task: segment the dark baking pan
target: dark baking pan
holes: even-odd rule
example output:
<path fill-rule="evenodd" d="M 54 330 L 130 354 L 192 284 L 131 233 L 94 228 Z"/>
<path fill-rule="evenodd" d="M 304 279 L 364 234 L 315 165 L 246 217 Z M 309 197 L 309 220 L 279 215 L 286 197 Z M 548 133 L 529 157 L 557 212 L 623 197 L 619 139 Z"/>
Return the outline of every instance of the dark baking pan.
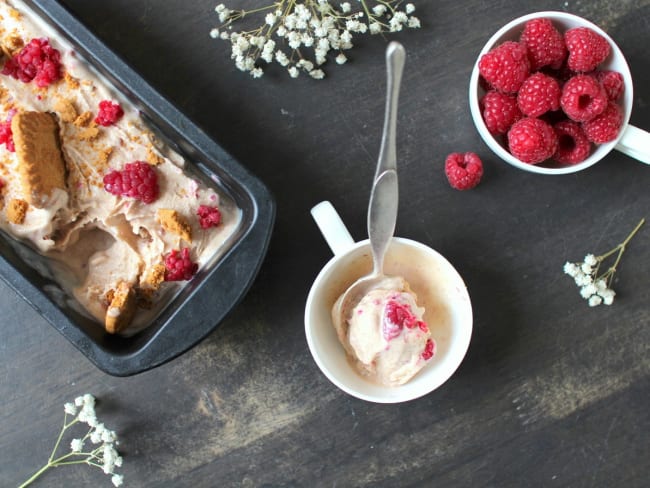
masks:
<path fill-rule="evenodd" d="M 226 252 L 218 256 L 189 281 L 148 327 L 129 337 L 107 334 L 99 324 L 78 312 L 73 299 L 67 296 L 53 280 L 48 278 L 47 261 L 32 249 L 4 234 L 0 234 L 0 274 L 3 280 L 29 303 L 95 365 L 107 373 L 117 376 L 128 376 L 156 367 L 185 352 L 210 333 L 247 292 L 258 271 L 267 249 L 275 216 L 275 204 L 266 187 L 193 123 L 158 93 L 85 27 L 65 8 L 54 0 L 27 0 L 26 4 L 75 48 L 78 53 L 141 111 L 143 118 L 185 158 L 193 171 L 231 196 L 242 212 L 241 224 L 232 239 Z"/>

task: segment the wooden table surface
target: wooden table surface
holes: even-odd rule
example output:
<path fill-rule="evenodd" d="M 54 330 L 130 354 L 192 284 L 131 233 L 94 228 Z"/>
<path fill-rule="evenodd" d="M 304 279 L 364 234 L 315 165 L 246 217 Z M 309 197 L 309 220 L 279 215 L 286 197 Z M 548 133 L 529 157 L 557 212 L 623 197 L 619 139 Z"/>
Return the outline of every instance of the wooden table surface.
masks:
<path fill-rule="evenodd" d="M 403 42 L 408 54 L 398 117 L 398 145 L 401 197 L 396 234 L 424 242 L 448 258 L 465 279 L 474 307 L 474 330 L 469 351 L 455 375 L 439 389 L 418 400 L 396 405 L 371 404 L 349 396 L 332 385 L 316 366 L 307 348 L 303 325 L 304 304 L 312 281 L 331 255 L 308 211 L 325 198 L 333 202 L 356 239 L 366 238 L 365 211 L 378 150 L 384 108 L 386 39 L 361 37 L 347 65 L 326 64 L 327 80 L 291 79 L 276 68 L 257 81 L 234 69 L 228 43 L 211 39 L 208 32 L 217 22 L 214 0 L 114 0 L 109 2 L 63 1 L 93 31 L 193 120 L 269 186 L 277 201 L 277 220 L 267 256 L 250 293 L 207 339 L 181 357 L 154 370 L 128 378 L 111 377 L 97 369 L 5 284 L 0 285 L 0 486 L 16 486 L 45 462 L 63 419 L 63 404 L 86 391 L 98 396 L 98 417 L 119 433 L 126 486 L 259 487 L 445 486 L 478 487 L 538 486 L 639 487 L 650 484 L 650 309 L 650 225 L 646 225 L 628 247 L 614 284 L 617 296 L 612 307 L 589 308 L 561 267 L 567 260 L 580 261 L 587 252 L 602 253 L 619 243 L 642 217 L 650 217 L 650 168 L 616 152 L 585 172 L 559 177 L 531 174 L 509 166 L 491 153 L 474 128 L 467 104 L 468 79 L 481 45 L 506 21 L 535 10 L 561 10 L 584 16 L 603 27 L 625 52 L 636 85 L 632 124 L 650 130 L 650 1 L 431 1 L 414 0 L 423 27 L 389 37 Z M 479 187 L 466 193 L 449 188 L 443 170 L 445 155 L 455 151 L 475 151 L 484 159 L 485 177 Z M 112 486 L 108 477 L 89 467 L 61 467 L 46 474 L 37 486 Z"/>

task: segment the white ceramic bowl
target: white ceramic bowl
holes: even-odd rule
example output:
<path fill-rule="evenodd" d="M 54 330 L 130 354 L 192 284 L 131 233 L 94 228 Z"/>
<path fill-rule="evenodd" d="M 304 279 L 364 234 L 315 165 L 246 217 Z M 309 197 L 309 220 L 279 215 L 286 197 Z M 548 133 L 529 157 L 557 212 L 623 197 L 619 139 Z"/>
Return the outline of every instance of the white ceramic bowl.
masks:
<path fill-rule="evenodd" d="M 463 360 L 470 343 L 473 319 L 470 299 L 464 282 L 452 265 L 441 255 L 423 244 L 405 238 L 393 238 L 386 255 L 384 269 L 386 274 L 404 276 L 418 296 L 418 304 L 425 307 L 425 317 L 436 343 L 436 354 L 420 372 L 406 384 L 396 387 L 388 387 L 372 383 L 358 374 L 350 363 L 334 329 L 331 318 L 331 309 L 337 298 L 358 278 L 371 271 L 372 261 L 369 240 L 354 243 L 345 229 L 339 232 L 330 223 L 339 218 L 327 201 L 316 207 L 330 206 L 325 210 L 330 220 L 323 230 L 323 216 L 315 217 L 335 255 L 325 266 L 314 281 L 307 299 L 305 311 L 305 332 L 308 345 L 315 362 L 327 378 L 335 385 L 350 395 L 368 401 L 379 403 L 394 403 L 408 401 L 422 396 L 436 389 L 451 377 Z M 404 255 L 408 256 L 416 266 L 405 266 Z M 344 226 L 340 221 L 334 225 Z"/>
<path fill-rule="evenodd" d="M 576 172 L 589 167 L 602 159 L 613 149 L 617 149 L 643 162 L 650 163 L 650 134 L 644 131 L 629 125 L 629 121 L 633 103 L 633 85 L 630 70 L 623 54 L 612 38 L 598 26 L 578 16 L 562 12 L 542 11 L 523 16 L 513 20 L 502 27 L 487 42 L 479 54 L 471 74 L 469 89 L 469 101 L 472 118 L 479 133 L 491 150 L 502 159 L 515 167 L 531 172 L 543 174 L 563 174 Z M 622 127 L 616 140 L 595 146 L 590 156 L 582 162 L 574 165 L 553 167 L 544 163 L 536 164 L 524 163 L 509 153 L 506 147 L 489 132 L 483 120 L 479 106 L 479 100 L 485 93 L 479 84 L 479 76 L 478 63 L 482 56 L 505 41 L 518 41 L 526 22 L 536 18 L 549 18 L 561 33 L 576 27 L 589 27 L 607 39 L 611 47 L 611 53 L 598 69 L 614 70 L 622 74 L 625 84 L 625 91 L 620 102 L 624 115 Z"/>

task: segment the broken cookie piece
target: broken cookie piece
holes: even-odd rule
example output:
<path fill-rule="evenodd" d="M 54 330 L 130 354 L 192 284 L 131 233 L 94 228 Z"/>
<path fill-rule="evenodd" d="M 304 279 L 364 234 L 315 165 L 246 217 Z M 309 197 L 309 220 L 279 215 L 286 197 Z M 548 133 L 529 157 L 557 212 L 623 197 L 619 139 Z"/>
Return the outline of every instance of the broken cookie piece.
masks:
<path fill-rule="evenodd" d="M 107 295 L 110 302 L 106 312 L 105 321 L 105 328 L 108 333 L 115 334 L 125 329 L 130 323 L 135 313 L 137 307 L 136 294 L 131 286 L 125 282 L 120 282 L 115 289 L 110 291 Z"/>
<path fill-rule="evenodd" d="M 170 209 L 166 209 L 160 208 L 157 213 L 159 221 L 164 229 L 179 236 L 188 243 L 192 243 L 191 227 L 185 218 L 179 214 L 176 210 Z"/>
<path fill-rule="evenodd" d="M 54 117 L 47 112 L 19 112 L 14 115 L 11 125 L 18 163 L 18 169 L 25 193 L 24 197 L 27 202 L 38 208 L 43 207 L 55 188 L 66 190 L 65 178 L 66 169 L 60 146 L 58 125 Z"/>
<path fill-rule="evenodd" d="M 8 220 L 13 223 L 19 225 L 23 223 L 28 209 L 29 205 L 26 201 L 19 199 L 12 199 L 7 206 L 6 212 Z"/>

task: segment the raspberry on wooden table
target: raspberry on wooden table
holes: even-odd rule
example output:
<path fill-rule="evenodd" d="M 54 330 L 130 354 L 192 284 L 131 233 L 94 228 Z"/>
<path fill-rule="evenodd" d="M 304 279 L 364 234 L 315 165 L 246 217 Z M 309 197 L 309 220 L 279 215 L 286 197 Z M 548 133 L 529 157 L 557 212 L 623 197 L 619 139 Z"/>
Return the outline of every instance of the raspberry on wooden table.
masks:
<path fill-rule="evenodd" d="M 481 159 L 473 152 L 465 153 L 452 153 L 447 156 L 445 163 L 445 173 L 450 185 L 457 190 L 467 190 L 473 188 L 478 185 L 483 175 L 483 165 Z"/>
<path fill-rule="evenodd" d="M 531 67 L 531 71 L 536 71 L 543 67 L 548 66 L 554 69 L 560 68 L 566 56 L 567 52 L 562 34 L 558 31 L 549 19 L 545 18 L 537 18 L 526 22 L 524 29 L 520 38 L 520 42 L 526 46 Z"/>
<path fill-rule="evenodd" d="M 523 44 L 511 41 L 507 41 L 483 55 L 479 61 L 478 69 L 480 73 L 487 82 L 497 90 L 507 93 L 516 93 L 523 82 L 528 76 L 530 72 L 530 63 L 527 55 L 526 48 Z"/>
<path fill-rule="evenodd" d="M 568 53 L 567 65 L 572 71 L 579 72 L 588 72 L 593 70 L 608 57 L 611 51 L 609 43 L 602 35 L 587 27 L 576 27 L 565 32 L 564 38 Z"/>
<path fill-rule="evenodd" d="M 533 164 L 539 163 L 548 159 L 555 153 L 558 143 L 558 139 L 556 134 L 552 127 L 546 122 L 540 119 L 527 117 L 520 120 L 514 124 L 508 133 L 508 146 L 511 154 L 523 162 Z"/>

